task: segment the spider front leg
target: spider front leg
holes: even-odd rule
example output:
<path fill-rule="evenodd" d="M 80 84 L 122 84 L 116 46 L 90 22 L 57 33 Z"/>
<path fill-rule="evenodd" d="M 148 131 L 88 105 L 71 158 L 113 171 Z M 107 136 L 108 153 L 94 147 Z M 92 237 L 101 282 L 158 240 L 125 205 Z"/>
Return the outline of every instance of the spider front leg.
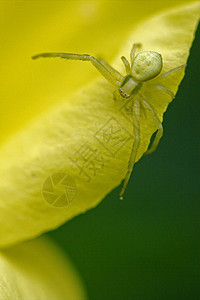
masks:
<path fill-rule="evenodd" d="M 140 111 L 139 100 L 135 99 L 133 105 L 133 109 L 135 120 L 135 124 L 134 131 L 133 133 L 135 137 L 132 148 L 129 160 L 127 172 L 125 177 L 121 191 L 119 196 L 121 201 L 123 199 L 123 195 L 125 191 L 129 180 L 135 163 L 136 157 L 138 150 L 140 142 L 140 126 L 139 121 Z"/>
<path fill-rule="evenodd" d="M 119 82 L 119 86 L 121 83 L 122 81 L 123 83 L 124 78 L 119 72 L 104 60 L 103 59 L 99 59 L 98 61 L 114 76 Z"/>
<path fill-rule="evenodd" d="M 90 61 L 93 65 L 104 77 L 106 79 L 110 82 L 117 87 L 119 87 L 124 78 L 121 74 L 109 65 L 104 61 L 102 60 L 98 60 L 92 56 L 87 54 L 83 54 L 63 53 L 42 53 L 31 57 L 34 59 L 40 58 L 43 57 L 59 57 L 64 59 L 77 60 L 86 61 Z"/>

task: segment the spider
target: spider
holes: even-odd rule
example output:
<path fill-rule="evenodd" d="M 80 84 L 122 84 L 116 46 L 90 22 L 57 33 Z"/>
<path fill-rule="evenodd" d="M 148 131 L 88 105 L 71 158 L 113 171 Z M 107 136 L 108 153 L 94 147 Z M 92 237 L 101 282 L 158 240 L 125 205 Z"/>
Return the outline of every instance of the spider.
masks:
<path fill-rule="evenodd" d="M 157 132 L 151 146 L 146 152 L 145 154 L 150 154 L 156 149 L 163 134 L 163 126 L 150 103 L 146 100 L 144 96 L 139 93 L 144 83 L 158 76 L 162 70 L 163 64 L 162 56 L 158 52 L 150 51 L 146 51 L 140 52 L 135 56 L 136 48 L 141 46 L 141 44 L 135 43 L 132 47 L 130 54 L 130 64 L 124 56 L 120 57 L 125 66 L 126 71 L 126 75 L 124 76 L 102 59 L 97 59 L 90 55 L 86 54 L 62 53 L 43 53 L 35 55 L 31 58 L 36 59 L 42 57 L 59 57 L 65 59 L 88 61 L 90 61 L 93 65 L 104 77 L 107 80 L 116 87 L 113 95 L 115 100 L 119 96 L 126 100 L 127 99 L 133 99 L 133 110 L 135 121 L 134 136 L 135 136 L 129 160 L 127 171 L 119 197 L 122 200 L 135 163 L 137 153 L 140 143 L 140 131 L 139 116 L 140 102 L 148 108 L 157 124 Z M 175 72 L 185 67 L 187 65 L 185 64 L 167 71 L 158 77 L 161 79 L 165 78 Z M 173 92 L 162 86 L 154 86 L 158 89 L 171 96 L 172 100 L 175 97 Z M 140 100 L 137 99 L 133 96 L 137 94 L 141 96 Z"/>

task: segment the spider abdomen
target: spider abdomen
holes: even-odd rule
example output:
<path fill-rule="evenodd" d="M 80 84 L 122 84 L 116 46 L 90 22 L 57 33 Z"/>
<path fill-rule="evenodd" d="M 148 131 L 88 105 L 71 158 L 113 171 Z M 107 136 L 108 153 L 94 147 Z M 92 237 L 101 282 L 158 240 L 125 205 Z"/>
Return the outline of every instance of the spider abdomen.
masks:
<path fill-rule="evenodd" d="M 155 77 L 161 72 L 162 68 L 162 57 L 159 53 L 152 51 L 145 51 L 137 54 L 133 61 L 131 68 L 131 74 L 136 81 L 143 82 L 151 79 Z"/>

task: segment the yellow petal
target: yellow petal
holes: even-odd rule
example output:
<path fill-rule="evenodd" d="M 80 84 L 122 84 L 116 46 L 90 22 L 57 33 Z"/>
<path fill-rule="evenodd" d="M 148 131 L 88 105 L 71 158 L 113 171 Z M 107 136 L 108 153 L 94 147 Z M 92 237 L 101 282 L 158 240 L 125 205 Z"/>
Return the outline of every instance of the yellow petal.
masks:
<path fill-rule="evenodd" d="M 173 0 L 163 1 L 151 0 L 151 6 L 145 7 L 141 1 L 104 1 L 100 0 L 62 1 L 53 0 L 47 1 L 29 1 L 23 0 L 19 1 L 0 1 L 0 19 L 1 23 L 0 38 L 1 45 L 0 50 L 0 80 L 1 84 L 0 93 L 0 129 L 0 144 L 11 135 L 15 133 L 31 119 L 47 109 L 46 108 L 62 101 L 68 94 L 84 85 L 99 74 L 88 63 L 82 64 L 71 62 L 66 64 L 61 61 L 41 62 L 33 64 L 31 57 L 34 53 L 47 51 L 78 52 L 84 53 L 88 52 L 95 55 L 102 55 L 109 61 L 117 54 L 119 47 L 124 38 L 124 34 L 129 32 L 130 28 L 144 17 L 162 9 L 170 7 L 182 1 Z M 111 41 L 110 36 L 116 36 Z M 120 22 L 116 22 L 119 18 Z"/>
<path fill-rule="evenodd" d="M 13 299 L 28 300 L 44 300 L 51 299 L 60 300 L 64 299 L 77 300 L 82 300 L 87 298 L 81 281 L 70 261 L 66 259 L 61 251 L 51 242 L 44 238 L 40 238 L 0 252 L 0 299 L 9 300 Z"/>
<path fill-rule="evenodd" d="M 133 130 L 133 120 L 128 118 L 123 101 L 113 102 L 113 87 L 103 79 L 99 79 L 78 92 L 67 97 L 65 103 L 39 119 L 5 145 L 0 152 L 1 161 L 0 182 L 0 245 L 5 246 L 29 238 L 36 236 L 47 230 L 55 228 L 67 220 L 97 205 L 104 197 L 108 193 L 119 184 L 125 175 L 133 140 L 132 134 Z M 168 70 L 186 62 L 199 18 L 199 3 L 194 3 L 161 14 L 144 22 L 138 27 L 134 29 L 125 46 L 118 56 L 118 61 L 121 54 L 128 56 L 133 42 L 142 42 L 142 49 L 157 51 L 163 55 L 164 63 L 164 71 Z M 137 160 L 141 157 L 148 147 L 151 136 L 156 129 L 156 125 L 148 111 L 145 116 L 141 115 L 140 121 L 141 127 L 141 143 L 137 156 Z M 161 120 L 171 98 L 148 86 L 146 96 Z M 183 76 L 183 71 L 179 71 L 165 81 L 165 86 L 175 92 Z M 45 68 L 46 63 L 40 63 L 40 68 Z"/>

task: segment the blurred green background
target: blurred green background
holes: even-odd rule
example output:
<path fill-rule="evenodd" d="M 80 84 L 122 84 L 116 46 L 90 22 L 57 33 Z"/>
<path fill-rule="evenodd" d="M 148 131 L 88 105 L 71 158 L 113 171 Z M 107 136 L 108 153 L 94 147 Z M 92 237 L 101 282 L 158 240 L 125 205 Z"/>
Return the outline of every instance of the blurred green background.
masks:
<path fill-rule="evenodd" d="M 200 299 L 200 246 L 199 239 L 200 233 L 199 152 L 200 148 L 199 129 L 199 110 L 200 92 L 199 88 L 200 70 L 200 28 L 198 28 L 195 41 L 191 50 L 185 77 L 181 84 L 175 100 L 170 105 L 164 117 L 164 135 L 156 152 L 150 156 L 144 157 L 137 163 L 127 190 L 124 201 L 118 201 L 119 187 L 109 194 L 99 206 L 73 219 L 58 229 L 47 234 L 57 241 L 70 256 L 83 278 L 89 295 L 89 299 L 131 299 L 144 300 L 157 299 L 161 300 L 168 299 L 193 300 Z"/>

